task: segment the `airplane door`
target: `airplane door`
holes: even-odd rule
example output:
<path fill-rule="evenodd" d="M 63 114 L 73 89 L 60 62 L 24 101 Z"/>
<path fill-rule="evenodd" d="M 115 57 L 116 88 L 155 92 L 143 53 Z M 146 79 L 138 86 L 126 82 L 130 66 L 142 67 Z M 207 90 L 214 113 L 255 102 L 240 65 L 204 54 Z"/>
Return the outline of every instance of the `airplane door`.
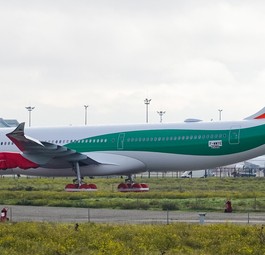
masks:
<path fill-rule="evenodd" d="M 232 144 L 239 144 L 240 140 L 240 128 L 242 127 L 238 126 L 231 126 L 231 128 L 229 134 L 229 143 Z"/>
<path fill-rule="evenodd" d="M 123 150 L 124 149 L 124 145 L 125 133 L 120 133 L 118 137 L 117 145 L 117 149 L 119 150 Z"/>

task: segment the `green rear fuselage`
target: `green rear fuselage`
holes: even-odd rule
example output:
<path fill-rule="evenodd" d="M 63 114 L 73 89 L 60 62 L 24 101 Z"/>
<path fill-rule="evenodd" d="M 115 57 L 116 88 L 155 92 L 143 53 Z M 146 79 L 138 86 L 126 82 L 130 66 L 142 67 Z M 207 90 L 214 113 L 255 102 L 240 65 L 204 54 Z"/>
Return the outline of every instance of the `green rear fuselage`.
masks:
<path fill-rule="evenodd" d="M 219 155 L 226 155 L 243 152 L 264 145 L 265 141 L 265 124 L 259 123 L 261 125 L 244 127 L 244 121 L 238 124 L 232 123 L 228 124 L 228 128 L 224 128 L 224 124 L 221 129 L 206 129 L 208 125 L 203 125 L 205 129 L 200 129 L 200 123 L 190 124 L 189 129 L 179 128 L 165 128 L 166 126 L 162 129 L 146 129 L 131 131 L 122 130 L 119 132 L 115 132 L 93 136 L 74 141 L 66 146 L 81 152 L 104 151 L 135 151 L 154 152 L 175 154 L 204 156 Z M 192 126 L 193 124 L 195 128 L 193 130 Z"/>

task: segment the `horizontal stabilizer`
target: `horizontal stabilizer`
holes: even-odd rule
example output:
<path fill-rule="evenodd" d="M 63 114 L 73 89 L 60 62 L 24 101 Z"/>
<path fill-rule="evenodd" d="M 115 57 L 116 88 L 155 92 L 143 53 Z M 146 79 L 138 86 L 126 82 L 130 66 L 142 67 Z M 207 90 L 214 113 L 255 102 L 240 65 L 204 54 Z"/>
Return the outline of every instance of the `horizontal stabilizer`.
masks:
<path fill-rule="evenodd" d="M 20 123 L 16 129 L 10 133 L 9 132 L 6 136 L 23 152 L 24 152 L 28 150 L 33 150 L 43 146 L 43 144 L 39 141 L 33 138 L 29 137 L 24 134 L 24 130 L 25 124 L 24 122 L 22 123 Z"/>
<path fill-rule="evenodd" d="M 70 166 L 73 162 L 77 162 L 81 165 L 99 164 L 98 162 L 90 158 L 86 155 L 73 150 L 66 147 L 51 143 L 45 142 L 40 141 L 36 139 L 25 135 L 24 131 L 25 123 L 21 123 L 15 130 L 10 133 L 6 134 L 6 135 L 19 149 L 22 153 L 21 156 L 31 162 L 34 167 L 37 165 L 44 167 L 51 168 L 65 168 Z M 9 158 L 11 157 L 11 154 L 8 154 Z M 19 164 L 16 165 L 20 166 Z"/>

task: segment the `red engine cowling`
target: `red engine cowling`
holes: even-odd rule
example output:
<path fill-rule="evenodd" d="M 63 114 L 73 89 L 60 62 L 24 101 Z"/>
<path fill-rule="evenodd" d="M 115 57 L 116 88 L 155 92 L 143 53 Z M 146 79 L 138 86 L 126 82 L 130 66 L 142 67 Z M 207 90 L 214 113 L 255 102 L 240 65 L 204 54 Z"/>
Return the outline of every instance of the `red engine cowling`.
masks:
<path fill-rule="evenodd" d="M 0 170 L 4 170 L 12 168 L 18 168 L 16 167 L 23 169 L 35 168 L 39 167 L 39 165 L 35 163 L 30 161 L 23 157 L 20 153 L 6 152 L 0 152 Z"/>

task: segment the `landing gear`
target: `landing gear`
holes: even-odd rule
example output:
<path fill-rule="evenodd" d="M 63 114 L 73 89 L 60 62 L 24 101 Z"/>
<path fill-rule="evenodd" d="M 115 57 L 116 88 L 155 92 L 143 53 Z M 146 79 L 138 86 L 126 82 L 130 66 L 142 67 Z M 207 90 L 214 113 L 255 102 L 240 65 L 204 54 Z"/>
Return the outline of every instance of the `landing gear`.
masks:
<path fill-rule="evenodd" d="M 67 184 L 65 187 L 65 191 L 73 192 L 80 191 L 95 191 L 97 190 L 97 186 L 94 184 L 88 184 L 84 183 L 81 176 L 80 171 L 79 163 L 78 162 L 74 162 L 76 163 L 73 163 L 73 171 L 77 174 L 77 178 L 73 181 L 76 183 L 71 184 Z"/>
<path fill-rule="evenodd" d="M 148 184 L 144 183 L 134 183 L 132 176 L 131 174 L 130 176 L 129 174 L 128 179 L 126 179 L 124 183 L 120 183 L 118 186 L 118 191 L 123 192 L 145 192 L 149 191 L 149 187 Z"/>

